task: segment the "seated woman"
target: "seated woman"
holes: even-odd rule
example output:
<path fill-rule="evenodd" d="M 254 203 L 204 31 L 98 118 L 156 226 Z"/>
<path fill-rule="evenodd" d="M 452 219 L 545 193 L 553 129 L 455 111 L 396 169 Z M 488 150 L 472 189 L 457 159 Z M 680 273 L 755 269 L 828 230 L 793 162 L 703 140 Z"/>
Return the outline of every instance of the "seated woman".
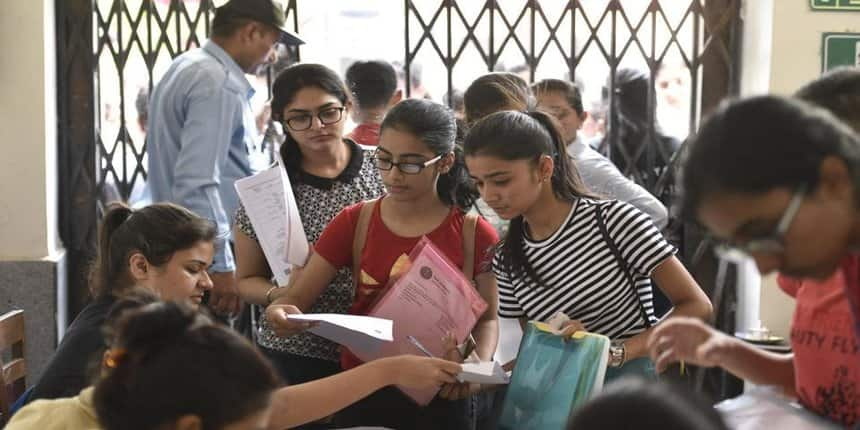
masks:
<path fill-rule="evenodd" d="M 454 381 L 460 365 L 447 361 L 415 357 L 382 360 L 329 378 L 297 386 L 275 390 L 280 384 L 278 376 L 266 358 L 241 336 L 219 325 L 186 304 L 167 302 L 154 302 L 127 309 L 119 318 L 110 340 L 111 348 L 104 354 L 102 375 L 93 387 L 86 388 L 75 397 L 33 402 L 19 411 L 7 425 L 9 430 L 56 429 L 153 430 L 166 428 L 186 430 L 215 429 L 284 429 L 324 416 L 389 383 L 424 388 Z"/>
<path fill-rule="evenodd" d="M 101 330 L 109 310 L 117 300 L 126 296 L 137 287 L 150 291 L 163 300 L 186 302 L 195 307 L 202 301 L 204 293 L 212 288 L 212 282 L 206 271 L 213 259 L 214 251 L 215 225 L 182 207 L 167 203 L 158 203 L 135 211 L 121 204 L 114 204 L 108 209 L 100 226 L 97 256 L 90 275 L 90 286 L 94 299 L 73 321 L 54 355 L 31 392 L 30 400 L 75 396 L 91 382 L 89 365 L 94 357 L 100 357 L 105 347 Z"/>

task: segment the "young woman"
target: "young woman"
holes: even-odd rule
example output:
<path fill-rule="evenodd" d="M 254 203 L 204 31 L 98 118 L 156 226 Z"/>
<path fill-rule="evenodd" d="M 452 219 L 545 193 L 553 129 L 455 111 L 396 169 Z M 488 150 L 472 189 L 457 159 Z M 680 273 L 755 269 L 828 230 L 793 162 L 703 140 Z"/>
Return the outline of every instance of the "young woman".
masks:
<path fill-rule="evenodd" d="M 349 312 L 353 314 L 366 314 L 390 278 L 399 274 L 401 263 L 422 237 L 426 236 L 459 267 L 464 268 L 463 244 L 465 213 L 476 197 L 455 144 L 456 126 L 452 112 L 443 106 L 426 100 L 410 99 L 397 104 L 383 120 L 375 162 L 382 175 L 388 193 L 381 199 L 348 207 L 333 220 L 315 246 L 315 252 L 285 296 L 267 309 L 267 316 L 279 332 L 287 334 L 302 330 L 304 326 L 287 321 L 284 304 L 294 305 L 303 311 L 308 309 L 338 270 L 349 267 L 353 264 L 352 243 L 356 233 L 357 221 L 363 205 L 373 204 L 360 259 L 360 272 L 355 300 Z M 470 428 L 469 399 L 452 401 L 437 397 L 427 408 L 419 408 L 395 388 L 381 391 L 335 418 L 339 425 L 377 425 L 396 428 Z M 472 331 L 477 343 L 477 353 L 484 361 L 492 358 L 497 341 L 497 295 L 495 277 L 489 270 L 487 257 L 493 256 L 487 252 L 498 239 L 491 226 L 479 218 L 474 236 L 474 281 L 479 292 L 490 306 Z M 476 391 L 477 387 L 453 385 L 442 388 L 441 396 L 454 399 L 463 398 Z M 348 369 L 360 362 L 346 351 L 341 364 Z"/>
<path fill-rule="evenodd" d="M 238 430 L 284 429 L 328 414 L 386 384 L 395 383 L 424 388 L 453 380 L 460 367 L 457 363 L 420 357 L 403 357 L 381 360 L 323 380 L 276 390 L 280 380 L 273 368 L 257 349 L 231 330 L 217 325 L 191 307 L 169 302 L 151 303 L 141 296 L 142 302 L 126 307 L 108 340 L 112 347 L 104 354 L 102 375 L 94 386 L 84 389 L 77 397 L 35 401 L 17 413 L 6 428 L 13 430 L 93 429 L 152 430 L 169 428 L 183 430 L 215 429 Z"/>
<path fill-rule="evenodd" d="M 626 364 L 626 370 L 648 372 L 646 342 L 650 329 L 657 321 L 653 314 L 651 278 L 656 280 L 673 305 L 671 314 L 705 318 L 712 312 L 709 300 L 674 255 L 675 249 L 665 241 L 648 217 L 627 203 L 594 199 L 585 192 L 578 175 L 565 151 L 565 145 L 553 121 L 547 114 L 506 111 L 493 114 L 473 124 L 465 140 L 466 162 L 485 202 L 502 218 L 510 221 L 510 228 L 495 254 L 494 265 L 500 292 L 500 316 L 520 319 L 523 324 L 529 320 L 545 321 L 560 311 L 572 319 L 566 331 L 583 329 L 608 336 L 613 341 L 608 377 L 612 378 Z"/>
<path fill-rule="evenodd" d="M 751 255 L 763 274 L 775 271 L 797 278 L 812 278 L 799 283 L 782 279 L 782 289 L 796 296 L 797 306 L 792 323 L 792 356 L 769 354 L 701 323 L 684 319 L 669 320 L 654 332 L 649 346 L 658 368 L 679 359 L 706 366 L 720 366 L 742 378 L 757 384 L 780 386 L 809 409 L 847 426 L 857 424 L 860 408 L 855 389 L 860 384 L 858 340 L 858 300 L 860 296 L 860 261 L 855 250 L 860 246 L 860 219 L 857 202 L 860 183 L 860 141 L 854 131 L 825 111 L 797 100 L 767 95 L 724 105 L 710 116 L 690 144 L 689 155 L 683 169 L 684 211 L 702 223 L 715 237 Z M 860 72 L 842 72 L 825 76 L 800 91 L 801 98 L 821 103 L 860 128 L 857 114 L 860 98 L 854 97 L 860 87 Z"/>
<path fill-rule="evenodd" d="M 343 137 L 344 124 L 351 108 L 351 102 L 344 84 L 334 71 L 317 64 L 299 64 L 285 69 L 273 83 L 272 111 L 274 119 L 282 123 L 287 134 L 280 149 L 298 206 L 307 239 L 312 243 L 318 241 L 324 227 L 344 208 L 355 203 L 380 196 L 383 191 L 382 181 L 372 162 L 372 152 Z M 264 315 L 260 322 L 257 341 L 266 355 L 272 359 L 284 379 L 292 385 L 332 375 L 340 370 L 338 345 L 307 332 L 287 337 L 277 336 Z M 265 306 L 287 293 L 287 289 L 272 283 L 272 274 L 244 208 L 239 208 L 234 229 L 238 285 L 241 298 L 248 303 Z M 318 295 L 303 310 L 307 312 L 345 313 L 353 303 L 354 288 L 350 270 L 344 267 L 327 281 Z"/>
<path fill-rule="evenodd" d="M 89 279 L 94 301 L 83 309 L 69 327 L 60 345 L 31 392 L 30 400 L 74 396 L 91 382 L 89 364 L 93 357 L 99 355 L 105 347 L 101 329 L 114 302 L 134 291 L 136 287 L 151 291 L 164 300 L 189 302 L 196 307 L 201 301 L 205 292 L 213 288 L 207 270 L 214 256 L 215 226 L 208 221 L 179 206 L 161 202 L 135 211 L 121 204 L 114 204 L 108 210 L 100 226 L 97 256 Z"/>

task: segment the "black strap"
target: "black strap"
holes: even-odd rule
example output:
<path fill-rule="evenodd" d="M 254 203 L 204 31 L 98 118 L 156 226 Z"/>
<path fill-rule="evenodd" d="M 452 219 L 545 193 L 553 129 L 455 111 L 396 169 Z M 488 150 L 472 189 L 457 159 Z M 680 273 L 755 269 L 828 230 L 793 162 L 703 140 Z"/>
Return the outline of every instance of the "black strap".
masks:
<path fill-rule="evenodd" d="M 650 319 L 638 293 L 634 278 L 631 273 L 629 267 L 609 233 L 604 220 L 601 206 L 598 204 L 595 208 L 595 215 L 598 226 L 604 239 L 618 263 L 624 272 L 628 282 L 632 289 L 636 300 L 639 305 L 639 311 L 647 329 L 652 326 Z"/>

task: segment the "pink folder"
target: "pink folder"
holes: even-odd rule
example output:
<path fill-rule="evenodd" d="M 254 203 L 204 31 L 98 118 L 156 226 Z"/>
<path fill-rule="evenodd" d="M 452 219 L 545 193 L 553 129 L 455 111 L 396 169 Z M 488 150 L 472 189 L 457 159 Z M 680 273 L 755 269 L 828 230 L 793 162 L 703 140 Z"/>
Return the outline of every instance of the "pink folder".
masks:
<path fill-rule="evenodd" d="M 378 358 L 405 354 L 424 355 L 406 337 L 412 336 L 437 357 L 444 357 L 443 337 L 449 332 L 454 335 L 458 343 L 464 342 L 488 306 L 471 282 L 463 274 L 427 237 L 421 239 L 410 254 L 410 267 L 384 294 L 367 315 L 394 320 L 393 342 L 384 344 L 378 351 L 351 351 L 360 359 L 366 362 Z M 438 389 L 423 391 L 409 390 L 399 387 L 420 405 L 426 405 L 436 396 Z"/>

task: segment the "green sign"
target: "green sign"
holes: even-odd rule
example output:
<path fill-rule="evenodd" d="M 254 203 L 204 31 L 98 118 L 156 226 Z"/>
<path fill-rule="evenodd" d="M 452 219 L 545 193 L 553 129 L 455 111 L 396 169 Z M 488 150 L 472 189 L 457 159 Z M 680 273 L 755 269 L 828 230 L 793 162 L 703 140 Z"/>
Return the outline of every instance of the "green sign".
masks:
<path fill-rule="evenodd" d="M 860 11 L 860 0 L 810 0 L 811 10 L 834 11 Z"/>
<path fill-rule="evenodd" d="M 822 73 L 840 66 L 860 66 L 860 33 L 824 33 L 822 37 Z"/>

